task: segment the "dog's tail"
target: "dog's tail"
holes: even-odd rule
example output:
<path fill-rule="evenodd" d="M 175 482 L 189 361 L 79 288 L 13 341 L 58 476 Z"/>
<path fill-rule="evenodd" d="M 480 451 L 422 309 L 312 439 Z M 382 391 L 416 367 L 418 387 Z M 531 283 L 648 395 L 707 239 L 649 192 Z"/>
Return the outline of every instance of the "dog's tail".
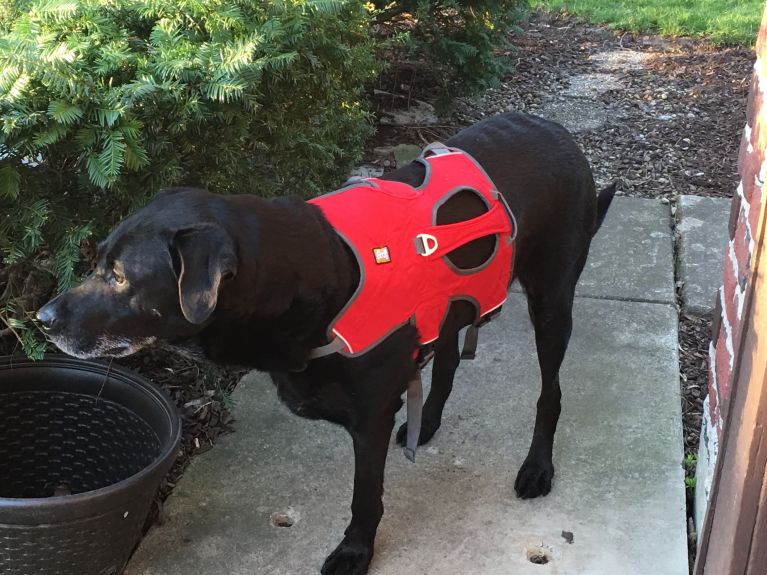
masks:
<path fill-rule="evenodd" d="M 615 194 L 617 186 L 617 182 L 614 182 L 600 191 L 598 195 L 597 204 L 597 219 L 596 226 L 594 230 L 594 235 L 598 231 L 602 224 Z"/>

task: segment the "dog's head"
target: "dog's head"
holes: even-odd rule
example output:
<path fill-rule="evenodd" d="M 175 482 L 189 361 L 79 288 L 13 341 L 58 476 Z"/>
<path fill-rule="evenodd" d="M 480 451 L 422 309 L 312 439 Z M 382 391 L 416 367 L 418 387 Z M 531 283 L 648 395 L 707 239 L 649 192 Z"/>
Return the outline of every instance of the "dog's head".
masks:
<path fill-rule="evenodd" d="M 158 338 L 166 339 L 193 335 L 203 328 L 216 307 L 221 284 L 236 274 L 238 263 L 236 244 L 215 213 L 220 204 L 214 195 L 201 190 L 183 189 L 165 193 L 119 224 L 99 247 L 95 269 L 81 284 L 59 295 L 40 309 L 36 315 L 52 342 L 63 351 L 78 358 L 117 357 L 131 354 Z"/>

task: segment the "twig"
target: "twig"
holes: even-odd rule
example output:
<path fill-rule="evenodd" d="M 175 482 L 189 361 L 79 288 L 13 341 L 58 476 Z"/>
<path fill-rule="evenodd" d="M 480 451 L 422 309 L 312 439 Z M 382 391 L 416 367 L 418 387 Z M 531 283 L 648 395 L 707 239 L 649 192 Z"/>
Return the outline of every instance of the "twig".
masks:
<path fill-rule="evenodd" d="M 410 129 L 432 129 L 437 128 L 450 129 L 454 129 L 457 127 L 454 125 L 445 125 L 423 124 L 411 124 L 407 125 L 399 125 L 398 127 Z"/>
<path fill-rule="evenodd" d="M 8 321 L 4 316 L 0 316 L 0 320 L 7 326 L 0 334 L 4 334 L 5 332 L 9 332 L 15 336 L 18 341 L 21 341 L 21 337 L 17 331 L 10 325 Z"/>
<path fill-rule="evenodd" d="M 399 68 L 395 66 L 394 77 L 392 92 L 392 97 L 390 107 L 390 109 L 394 109 L 394 105 L 396 97 L 397 84 L 399 72 Z"/>
<path fill-rule="evenodd" d="M 100 400 L 101 396 L 111 372 L 112 364 L 115 358 L 110 358 L 106 373 L 105 373 L 98 393 L 96 399 L 96 405 Z"/>
<path fill-rule="evenodd" d="M 194 414 L 196 414 L 204 408 L 209 405 L 213 404 L 214 402 L 211 400 L 199 406 L 194 412 Z"/>
<path fill-rule="evenodd" d="M 411 77 L 408 92 L 407 98 L 406 107 L 409 111 L 410 105 L 412 94 L 414 81 L 416 73 L 416 69 L 414 67 L 411 71 Z M 395 85 L 395 89 L 396 91 L 396 87 Z"/>
<path fill-rule="evenodd" d="M 10 299 L 11 294 L 13 290 L 14 285 L 13 285 L 15 277 L 9 274 L 5 289 L 3 291 L 2 295 L 0 295 L 0 302 L 4 302 Z"/>

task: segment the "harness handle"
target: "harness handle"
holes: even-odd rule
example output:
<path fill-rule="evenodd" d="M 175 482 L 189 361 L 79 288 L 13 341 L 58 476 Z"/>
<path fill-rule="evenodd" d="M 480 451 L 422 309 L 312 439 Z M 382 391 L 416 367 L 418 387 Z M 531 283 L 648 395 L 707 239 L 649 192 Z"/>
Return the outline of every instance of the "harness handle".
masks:
<path fill-rule="evenodd" d="M 431 155 L 440 155 L 454 151 L 446 145 L 440 142 L 436 141 L 429 144 L 424 148 L 420 155 L 421 158 L 425 158 Z"/>
<path fill-rule="evenodd" d="M 439 258 L 459 247 L 481 237 L 498 234 L 511 234 L 512 230 L 511 222 L 508 217 L 497 218 L 497 212 L 505 210 L 502 204 L 496 202 L 488 211 L 475 218 L 451 224 L 432 226 L 416 236 L 414 241 L 416 250 L 420 255 L 433 259 Z M 427 245 L 424 237 L 434 241 L 431 245 Z"/>

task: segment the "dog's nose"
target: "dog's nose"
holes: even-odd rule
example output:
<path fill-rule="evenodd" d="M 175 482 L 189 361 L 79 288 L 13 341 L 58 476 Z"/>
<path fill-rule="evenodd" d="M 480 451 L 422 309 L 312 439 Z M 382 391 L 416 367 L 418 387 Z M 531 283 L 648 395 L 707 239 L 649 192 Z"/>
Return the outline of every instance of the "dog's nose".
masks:
<path fill-rule="evenodd" d="M 49 330 L 53 328 L 57 321 L 56 307 L 54 302 L 50 302 L 38 310 L 36 316 L 38 320 L 45 329 Z"/>

